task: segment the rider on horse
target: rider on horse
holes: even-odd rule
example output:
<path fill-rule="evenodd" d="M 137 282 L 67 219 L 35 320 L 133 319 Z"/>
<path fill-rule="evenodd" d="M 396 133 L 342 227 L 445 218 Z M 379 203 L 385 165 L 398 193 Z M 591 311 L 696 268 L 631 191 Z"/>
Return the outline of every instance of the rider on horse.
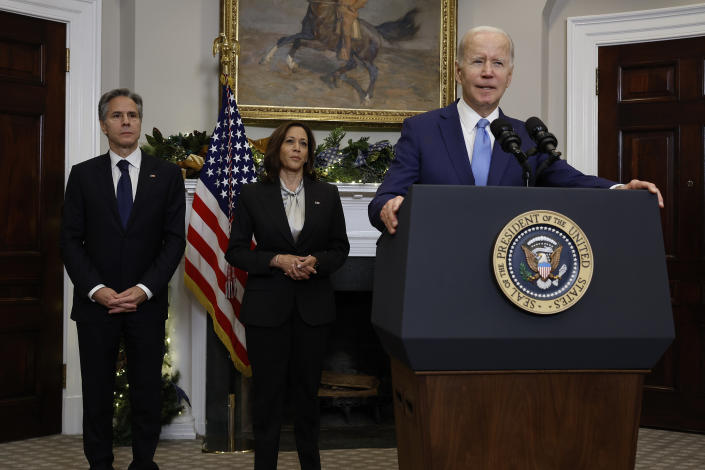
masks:
<path fill-rule="evenodd" d="M 340 34 L 340 46 L 338 50 L 338 58 L 342 60 L 349 60 L 350 56 L 351 46 L 352 39 L 360 39 L 360 29 L 358 17 L 358 10 L 365 6 L 368 0 L 337 0 L 337 23 L 336 32 Z"/>

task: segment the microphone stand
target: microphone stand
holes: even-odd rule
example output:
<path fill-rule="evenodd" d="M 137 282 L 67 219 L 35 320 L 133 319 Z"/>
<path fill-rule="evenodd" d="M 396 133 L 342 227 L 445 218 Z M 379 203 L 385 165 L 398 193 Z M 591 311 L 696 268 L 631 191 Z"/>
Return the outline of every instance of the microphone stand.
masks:
<path fill-rule="evenodd" d="M 556 150 L 550 150 L 548 153 L 548 157 L 538 166 L 533 183 L 533 186 L 535 186 L 537 181 L 543 172 L 555 162 L 560 159 L 561 152 Z M 531 155 L 538 153 L 537 149 L 535 148 L 528 153 Z"/>
<path fill-rule="evenodd" d="M 528 157 L 517 147 L 511 150 L 513 154 L 522 168 L 522 174 L 523 186 L 528 187 L 536 185 L 531 183 L 536 181 L 532 179 L 531 174 L 531 169 L 528 163 Z"/>
<path fill-rule="evenodd" d="M 528 163 L 528 156 L 520 149 L 521 139 L 514 131 L 510 123 L 500 118 L 498 118 L 489 125 L 492 133 L 504 152 L 511 153 L 515 157 L 522 168 L 522 177 L 524 186 L 527 187 L 531 186 L 531 169 Z"/>
<path fill-rule="evenodd" d="M 531 170 L 526 160 L 527 159 L 525 159 L 522 164 L 523 173 L 522 178 L 523 176 L 524 186 L 526 187 L 535 186 L 535 184 L 530 184 L 531 178 Z"/>

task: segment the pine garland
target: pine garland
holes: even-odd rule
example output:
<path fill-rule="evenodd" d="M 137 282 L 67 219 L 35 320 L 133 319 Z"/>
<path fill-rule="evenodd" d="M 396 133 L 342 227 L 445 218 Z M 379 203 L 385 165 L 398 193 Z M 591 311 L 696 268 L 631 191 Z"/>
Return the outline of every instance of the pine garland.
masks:
<path fill-rule="evenodd" d="M 323 143 L 316 148 L 315 170 L 321 180 L 331 182 L 356 183 L 378 183 L 382 181 L 389 166 L 394 157 L 394 151 L 389 141 L 385 140 L 372 144 L 369 143 L 369 137 L 362 137 L 356 141 L 349 139 L 346 147 L 340 148 L 340 144 L 347 133 L 339 127 L 332 130 L 329 136 L 325 138 Z"/>
<path fill-rule="evenodd" d="M 368 137 L 362 137 L 356 141 L 349 139 L 346 146 L 340 147 L 346 133 L 341 126 L 333 129 L 315 151 L 314 169 L 320 180 L 335 183 L 380 183 L 394 157 L 394 148 L 386 139 L 370 145 Z M 201 166 L 207 153 L 210 136 L 207 132 L 192 131 L 192 133 L 172 135 L 165 139 L 159 129 L 153 128 L 153 135 L 146 135 L 147 143 L 141 147 L 144 152 L 173 162 L 183 167 L 187 178 L 197 178 L 199 170 L 189 162 L 190 158 L 201 157 Z M 256 171 L 261 175 L 264 170 L 263 161 L 267 138 L 250 143 Z"/>
<path fill-rule="evenodd" d="M 164 138 L 162 133 L 154 126 L 152 135 L 145 134 L 147 143 L 141 146 L 141 150 L 145 153 L 149 155 L 158 157 L 179 165 L 183 168 L 185 178 L 198 178 L 200 169 L 208 152 L 210 137 L 209 133 L 195 130 L 190 133 L 183 134 L 181 133 Z M 199 165 L 192 162 L 194 156 L 199 161 Z"/>

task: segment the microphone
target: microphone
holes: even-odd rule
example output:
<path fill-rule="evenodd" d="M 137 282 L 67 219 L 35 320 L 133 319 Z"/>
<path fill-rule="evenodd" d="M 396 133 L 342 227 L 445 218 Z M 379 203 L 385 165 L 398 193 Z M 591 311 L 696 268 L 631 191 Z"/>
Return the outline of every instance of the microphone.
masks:
<path fill-rule="evenodd" d="M 529 187 L 531 178 L 531 170 L 527 162 L 527 157 L 521 149 L 521 139 L 516 133 L 510 123 L 503 119 L 499 118 L 490 123 L 490 129 L 495 138 L 496 143 L 498 143 L 504 152 L 513 154 L 521 166 L 524 185 Z"/>
<path fill-rule="evenodd" d="M 490 123 L 490 129 L 495 138 L 497 143 L 499 143 L 503 151 L 513 154 L 519 159 L 521 164 L 527 158 L 521 150 L 521 140 L 508 121 L 499 118 Z"/>
<path fill-rule="evenodd" d="M 556 148 L 558 144 L 555 136 L 549 132 L 545 124 L 537 117 L 530 117 L 525 124 L 527 130 L 531 138 L 536 144 L 539 151 L 543 153 L 546 153 L 552 156 L 560 157 L 561 152 L 557 151 Z"/>
<path fill-rule="evenodd" d="M 555 162 L 560 159 L 561 152 L 556 150 L 557 140 L 555 136 L 549 132 L 545 124 L 537 117 L 530 117 L 525 123 L 526 128 L 531 138 L 537 145 L 536 149 L 532 149 L 531 154 L 537 153 L 537 149 L 541 152 L 549 155 L 538 167 L 535 174 L 535 183 L 545 170 Z"/>

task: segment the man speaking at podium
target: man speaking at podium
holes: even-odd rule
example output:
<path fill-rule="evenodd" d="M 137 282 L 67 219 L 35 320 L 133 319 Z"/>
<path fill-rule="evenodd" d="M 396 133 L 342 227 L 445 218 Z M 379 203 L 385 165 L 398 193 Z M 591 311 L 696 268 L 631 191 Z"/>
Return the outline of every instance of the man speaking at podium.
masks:
<path fill-rule="evenodd" d="M 462 98 L 446 107 L 421 114 L 405 120 L 395 150 L 396 156 L 368 208 L 370 222 L 381 231 L 387 230 L 391 235 L 396 232 L 398 210 L 411 184 L 432 184 L 522 186 L 524 172 L 514 155 L 495 145 L 495 138 L 490 131 L 490 123 L 499 118 L 511 126 L 522 141 L 521 150 L 527 151 L 532 141 L 523 122 L 506 116 L 499 108 L 499 102 L 511 82 L 514 62 L 514 45 L 509 35 L 501 29 L 487 26 L 481 26 L 466 31 L 459 44 L 455 64 L 455 78 L 462 88 Z M 586 175 L 573 168 L 563 160 L 559 159 L 539 174 L 537 186 L 645 189 L 658 196 L 659 206 L 664 207 L 660 191 L 653 183 L 635 180 L 623 185 L 599 177 Z M 537 169 L 549 156 L 543 152 L 527 159 L 528 167 L 535 175 Z"/>

